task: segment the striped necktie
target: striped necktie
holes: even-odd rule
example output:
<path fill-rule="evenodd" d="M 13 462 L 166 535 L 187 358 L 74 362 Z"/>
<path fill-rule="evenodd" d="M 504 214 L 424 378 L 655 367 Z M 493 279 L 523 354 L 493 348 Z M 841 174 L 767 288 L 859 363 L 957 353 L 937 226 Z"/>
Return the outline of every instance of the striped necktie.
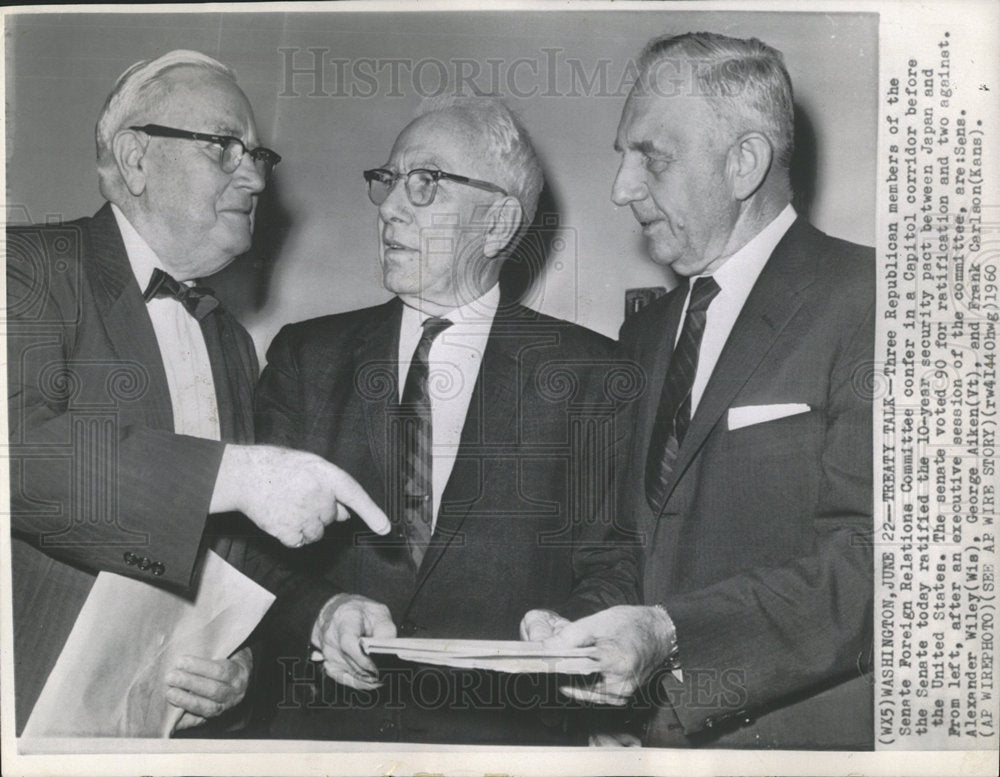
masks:
<path fill-rule="evenodd" d="M 658 514 L 663 508 L 666 497 L 666 490 L 679 450 L 691 420 L 691 392 L 697 368 L 700 346 L 705 327 L 708 306 L 721 289 L 715 280 L 709 276 L 696 279 L 693 286 L 682 330 L 668 367 L 646 460 L 645 487 L 647 500 L 654 513 Z"/>
<path fill-rule="evenodd" d="M 434 339 L 453 323 L 449 320 L 431 317 L 423 322 L 423 332 L 412 357 L 400 404 L 400 505 L 404 532 L 410 557 L 416 568 L 420 567 L 432 534 L 433 508 L 433 487 L 432 422 L 430 397 L 428 389 L 429 353 Z"/>

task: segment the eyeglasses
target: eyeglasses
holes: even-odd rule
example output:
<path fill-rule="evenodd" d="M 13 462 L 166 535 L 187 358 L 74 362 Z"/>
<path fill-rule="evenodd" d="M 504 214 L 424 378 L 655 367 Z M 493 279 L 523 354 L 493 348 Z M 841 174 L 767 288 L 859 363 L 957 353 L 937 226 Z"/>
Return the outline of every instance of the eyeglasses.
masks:
<path fill-rule="evenodd" d="M 270 177 L 274 167 L 281 161 L 280 155 L 269 149 L 262 147 L 247 149 L 242 140 L 233 136 L 188 131 L 155 124 L 148 124 L 141 126 L 131 126 L 129 129 L 143 132 L 151 136 L 202 141 L 219 145 L 223 149 L 219 162 L 221 169 L 228 174 L 234 173 L 242 162 L 245 155 L 249 154 L 259 174 L 266 179 Z"/>
<path fill-rule="evenodd" d="M 383 168 L 364 170 L 363 175 L 368 184 L 369 199 L 376 205 L 381 205 L 388 197 L 398 179 L 405 179 L 405 190 L 410 203 L 418 208 L 432 203 L 436 195 L 438 182 L 444 179 L 507 196 L 509 192 L 494 184 L 439 170 L 415 169 L 405 173 L 399 173 Z"/>

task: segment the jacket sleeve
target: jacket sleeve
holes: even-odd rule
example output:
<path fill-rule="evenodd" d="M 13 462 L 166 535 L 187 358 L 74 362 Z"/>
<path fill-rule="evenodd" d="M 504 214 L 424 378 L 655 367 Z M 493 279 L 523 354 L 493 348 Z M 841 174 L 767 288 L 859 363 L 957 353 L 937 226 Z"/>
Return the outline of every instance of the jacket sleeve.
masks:
<path fill-rule="evenodd" d="M 107 570 L 188 590 L 195 576 L 205 522 L 224 445 L 122 420 L 119 410 L 127 404 L 143 402 L 147 375 L 141 363 L 109 359 L 110 350 L 89 355 L 77 347 L 82 329 L 102 326 L 82 281 L 75 286 L 60 278 L 57 265 L 40 263 L 30 253 L 11 249 L 7 259 L 8 353 L 8 396 L 12 533 L 58 560 L 93 571 Z M 94 403 L 95 387 L 102 401 Z"/>
<path fill-rule="evenodd" d="M 578 420 L 571 463 L 571 479 L 568 510 L 572 529 L 572 548 L 573 588 L 569 597 L 557 610 L 564 617 L 575 620 L 615 605 L 639 603 L 637 554 L 641 550 L 635 531 L 615 510 L 614 486 L 616 469 L 620 467 L 625 440 L 617 419 L 617 404 L 637 388 L 636 376 L 631 362 L 612 358 L 609 350 L 589 353 L 582 360 L 580 380 L 588 388 L 581 406 L 587 408 Z"/>

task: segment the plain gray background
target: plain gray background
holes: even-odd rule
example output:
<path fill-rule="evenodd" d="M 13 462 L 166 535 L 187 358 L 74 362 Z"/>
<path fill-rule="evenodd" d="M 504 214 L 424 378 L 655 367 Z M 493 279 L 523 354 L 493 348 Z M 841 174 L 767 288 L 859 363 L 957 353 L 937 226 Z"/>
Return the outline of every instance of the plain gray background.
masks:
<path fill-rule="evenodd" d="M 261 353 L 282 323 L 382 302 L 388 296 L 379 283 L 374 206 L 369 203 L 360 171 L 384 163 L 397 133 L 410 120 L 423 95 L 452 90 L 464 74 L 467 85 L 502 94 L 528 125 L 548 176 L 536 236 L 511 276 L 515 287 L 533 283 L 524 299 L 530 306 L 614 336 L 623 318 L 625 288 L 673 284 L 669 274 L 646 260 L 640 231 L 628 208 L 618 209 L 608 199 L 618 160 L 612 147 L 633 60 L 649 37 L 698 29 L 759 38 L 782 51 L 793 80 L 799 117 L 795 174 L 812 222 L 833 235 L 869 245 L 874 241 L 878 16 L 857 14 L 693 12 L 661 9 L 645 11 L 488 12 L 116 14 L 32 14 L 7 19 L 7 221 L 17 223 L 92 215 L 101 205 L 94 162 L 93 124 L 116 76 L 132 63 L 178 48 L 198 49 L 233 67 L 255 110 L 261 141 L 283 155 L 274 184 L 261 201 L 255 247 L 209 283 L 249 329 Z M 312 69 L 314 47 L 325 61 L 321 83 L 313 73 L 291 76 L 288 68 Z"/>

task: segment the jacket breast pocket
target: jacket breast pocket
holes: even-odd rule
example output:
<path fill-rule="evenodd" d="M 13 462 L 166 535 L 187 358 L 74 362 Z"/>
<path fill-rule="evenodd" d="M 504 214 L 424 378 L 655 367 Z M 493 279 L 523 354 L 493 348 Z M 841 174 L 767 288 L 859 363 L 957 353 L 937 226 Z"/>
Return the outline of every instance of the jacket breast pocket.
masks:
<path fill-rule="evenodd" d="M 725 431 L 723 442 L 727 452 L 740 458 L 771 458 L 804 457 L 811 459 L 819 457 L 825 433 L 826 419 L 823 411 L 814 409 L 780 418 L 756 423 Z"/>

